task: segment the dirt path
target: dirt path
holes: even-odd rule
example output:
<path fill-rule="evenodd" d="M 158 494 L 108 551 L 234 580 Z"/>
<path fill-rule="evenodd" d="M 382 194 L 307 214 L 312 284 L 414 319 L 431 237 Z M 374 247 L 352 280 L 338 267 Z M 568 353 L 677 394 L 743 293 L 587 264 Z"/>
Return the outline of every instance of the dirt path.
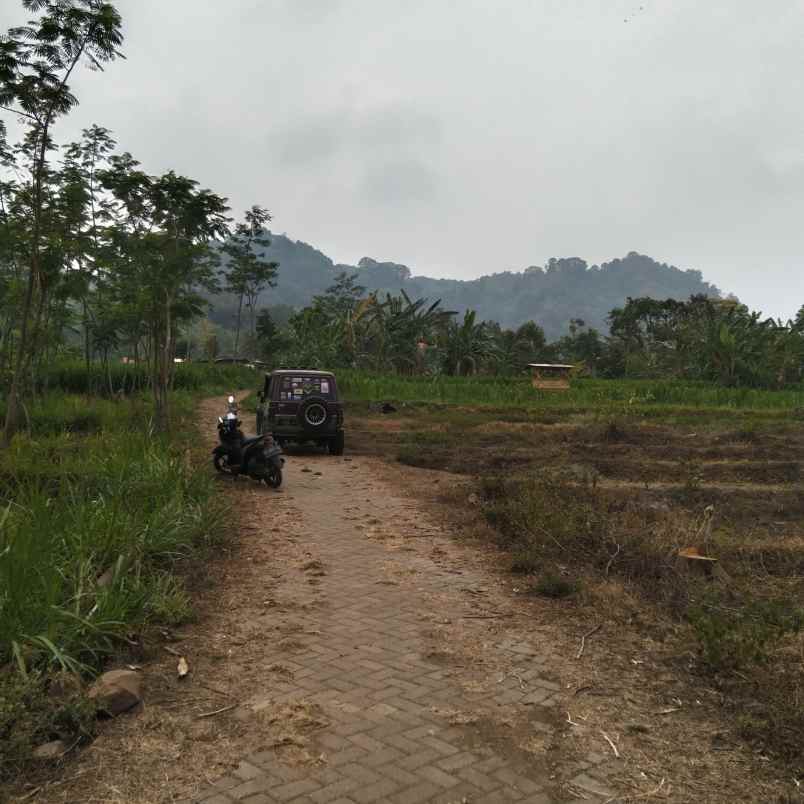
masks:
<path fill-rule="evenodd" d="M 284 487 L 278 492 L 247 481 L 220 477 L 221 493 L 234 495 L 239 513 L 230 553 L 219 556 L 193 586 L 198 621 L 163 634 L 163 640 L 125 661 L 143 666 L 145 705 L 140 713 L 108 722 L 92 745 L 67 757 L 60 778 L 21 788 L 17 801 L 95 804 L 325 802 L 582 802 L 663 800 L 704 802 L 780 800 L 781 781 L 758 774 L 758 759 L 723 732 L 717 691 L 688 685 L 658 657 L 655 643 L 637 631 L 606 626 L 588 640 L 579 656 L 580 639 L 595 623 L 607 623 L 607 611 L 594 612 L 592 621 L 575 622 L 561 606 L 523 594 L 515 575 L 500 570 L 496 556 L 470 541 L 462 544 L 453 507 L 439 507 L 438 497 L 460 501 L 467 530 L 477 518 L 462 478 L 446 473 L 411 468 L 360 455 L 337 458 L 314 452 L 289 454 Z M 210 447 L 221 399 L 204 402 L 198 412 Z M 179 654 L 190 660 L 190 677 L 180 681 L 175 670 Z"/>
<path fill-rule="evenodd" d="M 472 566 L 417 502 L 392 486 L 380 462 L 357 458 L 339 459 L 312 453 L 289 456 L 283 494 L 242 486 L 243 520 L 255 538 L 277 544 L 283 572 L 270 582 L 270 596 L 253 589 L 257 610 L 248 617 L 250 693 L 237 710 L 245 722 L 265 716 L 287 721 L 267 742 L 260 729 L 235 769 L 186 801 L 225 802 L 314 801 L 476 802 L 523 801 L 545 803 L 557 800 L 544 749 L 554 738 L 557 682 L 547 672 L 548 658 L 538 647 L 500 629 L 489 642 L 487 622 L 505 617 L 493 604 L 497 582 Z M 603 762 L 603 755 L 592 755 L 579 764 L 573 782 L 588 802 L 613 795 L 594 766 Z"/>
<path fill-rule="evenodd" d="M 607 650 L 604 633 L 589 638 L 582 659 L 577 654 L 581 631 L 546 605 L 518 592 L 516 577 L 496 569 L 494 556 L 456 538 L 454 527 L 441 524 L 432 490 L 446 487 L 453 496 L 464 481 L 447 473 L 408 468 L 363 456 L 337 458 L 312 452 L 289 454 L 284 487 L 278 492 L 244 480 L 220 479 L 222 493 L 235 495 L 240 517 L 233 551 L 210 564 L 206 582 L 195 589 L 199 620 L 171 633 L 142 660 L 146 703 L 141 713 L 109 722 L 96 742 L 68 761 L 60 780 L 23 793 L 26 801 L 120 804 L 270 802 L 452 802 L 739 801 L 771 800 L 755 784 L 756 761 L 740 748 L 711 751 L 712 741 L 720 737 L 716 694 L 702 688 L 693 702 L 666 668 L 650 660 L 648 642 L 621 633 Z M 211 446 L 220 398 L 202 404 L 199 421 L 211 423 L 204 437 Z M 188 657 L 190 678 L 177 680 L 177 654 Z"/>

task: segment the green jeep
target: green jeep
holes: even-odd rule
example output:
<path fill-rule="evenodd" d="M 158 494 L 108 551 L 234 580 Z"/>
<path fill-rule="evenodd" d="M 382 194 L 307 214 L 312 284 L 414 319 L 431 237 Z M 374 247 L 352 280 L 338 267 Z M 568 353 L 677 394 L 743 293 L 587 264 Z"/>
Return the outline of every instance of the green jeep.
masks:
<path fill-rule="evenodd" d="M 257 434 L 271 434 L 280 447 L 289 442 L 301 444 L 312 442 L 320 446 L 326 446 L 332 455 L 342 455 L 344 450 L 343 405 L 339 399 L 336 378 L 332 372 L 282 369 L 266 374 L 264 388 L 258 395 Z"/>

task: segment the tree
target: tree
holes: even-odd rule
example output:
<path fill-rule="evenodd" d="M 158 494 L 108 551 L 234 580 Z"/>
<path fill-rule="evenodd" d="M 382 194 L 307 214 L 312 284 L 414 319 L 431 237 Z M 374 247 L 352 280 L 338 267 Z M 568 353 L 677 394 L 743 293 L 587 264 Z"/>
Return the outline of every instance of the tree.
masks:
<path fill-rule="evenodd" d="M 27 172 L 23 189 L 30 201 L 30 229 L 25 246 L 24 290 L 17 319 L 19 332 L 7 405 L 3 440 L 8 441 L 17 428 L 25 375 L 30 363 L 35 336 L 34 329 L 40 324 L 43 305 L 37 299 L 47 279 L 42 251 L 43 241 L 48 237 L 46 213 L 49 201 L 44 191 L 49 172 L 48 156 L 53 147 L 51 131 L 58 118 L 67 114 L 78 102 L 68 83 L 76 68 L 83 62 L 92 69 L 102 70 L 104 65 L 120 55 L 118 48 L 122 42 L 121 18 L 113 5 L 99 0 L 23 0 L 23 8 L 40 16 L 26 25 L 10 29 L 0 40 L 0 107 L 17 115 L 26 128 L 26 135 L 17 151 L 19 166 Z"/>
<path fill-rule="evenodd" d="M 498 355 L 497 348 L 493 337 L 487 325 L 483 322 L 476 322 L 476 310 L 467 310 L 464 315 L 463 321 L 459 324 L 454 322 L 450 323 L 446 338 L 446 370 L 448 374 L 463 375 L 472 375 L 476 373 L 481 363 Z"/>
<path fill-rule="evenodd" d="M 243 222 L 238 223 L 233 234 L 224 245 L 222 249 L 229 259 L 225 290 L 236 295 L 238 299 L 234 355 L 238 356 L 244 302 L 250 313 L 250 333 L 253 337 L 255 331 L 256 303 L 260 293 L 266 286 L 275 287 L 278 264 L 265 259 L 264 250 L 271 244 L 265 233 L 265 225 L 270 219 L 269 212 L 255 204 L 245 214 Z M 260 255 L 255 252 L 255 246 L 264 249 Z"/>
<path fill-rule="evenodd" d="M 257 317 L 256 329 L 256 333 L 261 349 L 262 355 L 273 363 L 276 363 L 277 356 L 289 345 L 287 340 L 274 321 L 270 312 L 268 309 L 262 309 Z"/>
<path fill-rule="evenodd" d="M 210 243 L 229 235 L 226 199 L 198 186 L 197 182 L 171 172 L 154 178 L 139 170 L 139 164 L 128 154 L 110 159 L 112 167 L 103 174 L 104 185 L 116 200 L 114 234 L 116 299 L 136 299 L 142 319 L 146 322 L 150 343 L 151 381 L 155 406 L 155 422 L 158 429 L 167 429 L 170 423 L 168 393 L 172 379 L 175 342 L 179 325 L 201 315 L 208 305 L 199 294 L 201 288 L 211 292 L 217 290 L 217 256 Z"/>
<path fill-rule="evenodd" d="M 560 339 L 558 345 L 561 358 L 566 361 L 583 363 L 592 375 L 596 374 L 597 366 L 604 353 L 605 343 L 595 328 L 586 328 L 585 322 L 581 319 L 571 319 L 570 324 L 570 334 Z"/>

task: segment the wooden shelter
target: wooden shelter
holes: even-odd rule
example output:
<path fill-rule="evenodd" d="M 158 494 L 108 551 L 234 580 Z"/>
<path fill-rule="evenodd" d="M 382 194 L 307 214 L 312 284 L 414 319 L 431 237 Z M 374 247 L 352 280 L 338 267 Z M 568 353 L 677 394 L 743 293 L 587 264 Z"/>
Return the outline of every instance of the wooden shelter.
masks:
<path fill-rule="evenodd" d="M 528 365 L 532 373 L 532 385 L 535 389 L 542 390 L 569 390 L 570 386 L 571 371 L 576 367 L 570 364 L 549 364 L 533 363 Z"/>

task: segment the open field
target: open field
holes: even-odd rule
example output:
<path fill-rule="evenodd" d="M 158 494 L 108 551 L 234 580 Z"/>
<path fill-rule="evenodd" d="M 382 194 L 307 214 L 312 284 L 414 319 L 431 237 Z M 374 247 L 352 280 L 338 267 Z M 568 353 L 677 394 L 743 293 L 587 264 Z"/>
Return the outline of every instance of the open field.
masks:
<path fill-rule="evenodd" d="M 378 455 L 413 466 L 465 476 L 470 487 L 441 487 L 440 499 L 467 538 L 498 550 L 509 568 L 534 595 L 552 599 L 557 617 L 614 623 L 606 638 L 616 652 L 617 632 L 649 639 L 663 668 L 683 679 L 692 695 L 697 684 L 716 689 L 732 734 L 789 767 L 800 767 L 804 742 L 804 642 L 801 631 L 804 620 L 804 434 L 800 392 L 747 394 L 709 388 L 672 388 L 672 384 L 582 382 L 570 393 L 515 405 L 513 390 L 507 402 L 491 382 L 466 396 L 486 397 L 487 405 L 405 402 L 425 385 L 393 381 L 374 398 L 394 402 L 397 412 L 386 416 L 360 400 L 350 405 L 348 446 L 359 453 Z M 693 570 L 677 553 L 690 546 L 718 560 L 715 577 Z M 620 402 L 630 393 L 644 400 L 650 387 L 655 400 L 629 406 Z M 677 404 L 690 393 L 697 403 Z M 371 386 L 358 384 L 360 397 Z"/>
<path fill-rule="evenodd" d="M 347 398 L 354 401 L 374 401 L 388 399 L 403 402 L 424 402 L 457 405 L 485 405 L 534 409 L 556 410 L 566 413 L 616 412 L 660 416 L 670 412 L 683 413 L 701 409 L 744 412 L 753 411 L 769 416 L 775 413 L 797 411 L 799 416 L 804 416 L 804 388 L 794 388 L 778 391 L 743 388 L 729 388 L 711 383 L 669 380 L 608 380 L 578 379 L 568 393 L 535 392 L 527 377 L 454 377 L 441 375 L 436 377 L 374 375 L 363 372 L 342 370 L 338 372 L 339 385 Z"/>

